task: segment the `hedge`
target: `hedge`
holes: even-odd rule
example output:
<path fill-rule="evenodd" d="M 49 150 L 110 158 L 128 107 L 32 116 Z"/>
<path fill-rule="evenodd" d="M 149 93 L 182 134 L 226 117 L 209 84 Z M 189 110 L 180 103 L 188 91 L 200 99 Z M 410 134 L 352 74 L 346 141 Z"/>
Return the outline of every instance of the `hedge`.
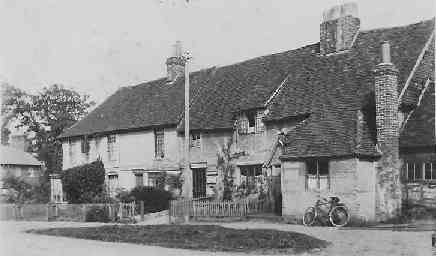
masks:
<path fill-rule="evenodd" d="M 63 190 L 66 192 L 67 200 L 71 203 L 93 203 L 97 198 L 101 199 L 104 195 L 104 191 L 105 171 L 103 163 L 99 160 L 91 163 L 71 168 L 64 171 L 62 177 Z"/>

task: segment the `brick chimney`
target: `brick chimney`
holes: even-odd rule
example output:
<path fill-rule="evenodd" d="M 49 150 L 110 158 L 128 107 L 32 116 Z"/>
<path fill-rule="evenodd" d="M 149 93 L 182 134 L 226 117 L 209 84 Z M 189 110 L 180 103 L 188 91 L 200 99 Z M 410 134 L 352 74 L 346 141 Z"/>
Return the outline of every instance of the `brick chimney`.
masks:
<path fill-rule="evenodd" d="M 166 62 L 167 68 L 167 81 L 170 82 L 174 82 L 178 77 L 183 76 L 184 72 L 184 68 L 185 62 L 182 55 L 182 46 L 180 41 L 176 41 L 176 42 L 173 46 L 173 51 L 172 56 L 168 58 Z"/>
<path fill-rule="evenodd" d="M 320 26 L 320 53 L 324 55 L 327 54 L 339 52 L 345 50 L 350 49 L 359 30 L 360 26 L 360 20 L 358 17 L 358 12 L 357 3 L 351 2 L 353 3 L 345 3 L 341 5 L 335 6 L 323 12 L 323 20 Z"/>
<path fill-rule="evenodd" d="M 379 220 L 384 220 L 400 215 L 401 205 L 400 167 L 399 164 L 399 130 L 398 107 L 399 103 L 397 90 L 398 84 L 397 79 L 398 71 L 391 62 L 390 49 L 390 43 L 386 41 L 381 44 L 382 63 L 378 64 L 375 70 L 375 87 L 376 109 L 377 147 L 381 153 L 381 157 L 377 164 L 377 172 L 376 191 L 377 195 L 376 206 L 376 215 Z"/>

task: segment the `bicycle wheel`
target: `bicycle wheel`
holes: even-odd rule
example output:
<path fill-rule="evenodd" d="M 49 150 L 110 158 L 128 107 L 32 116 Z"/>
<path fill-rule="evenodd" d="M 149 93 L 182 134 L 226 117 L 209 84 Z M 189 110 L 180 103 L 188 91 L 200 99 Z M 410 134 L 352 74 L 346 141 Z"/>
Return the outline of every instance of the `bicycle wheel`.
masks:
<path fill-rule="evenodd" d="M 303 217 L 303 224 L 306 226 L 311 226 L 315 222 L 316 216 L 316 211 L 314 207 L 310 207 L 306 209 L 304 214 Z"/>
<path fill-rule="evenodd" d="M 347 208 L 343 206 L 336 206 L 330 211 L 329 215 L 330 221 L 333 226 L 338 227 L 342 227 L 346 225 L 348 223 L 349 219 L 349 214 Z"/>

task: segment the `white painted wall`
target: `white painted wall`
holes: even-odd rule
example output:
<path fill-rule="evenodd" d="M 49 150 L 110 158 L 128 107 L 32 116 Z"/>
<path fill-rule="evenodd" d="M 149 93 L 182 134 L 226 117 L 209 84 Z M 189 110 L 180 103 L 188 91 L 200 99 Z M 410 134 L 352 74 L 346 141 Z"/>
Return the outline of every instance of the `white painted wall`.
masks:
<path fill-rule="evenodd" d="M 64 170 L 69 168 L 94 161 L 99 157 L 101 158 L 105 167 L 107 173 L 118 174 L 119 186 L 128 190 L 132 189 L 135 185 L 135 176 L 133 170 L 140 169 L 147 171 L 158 171 L 179 170 L 179 164 L 180 158 L 179 154 L 177 132 L 175 128 L 164 128 L 164 146 L 165 158 L 155 159 L 155 139 L 154 130 L 148 130 L 128 133 L 116 134 L 116 138 L 115 151 L 117 156 L 115 161 L 110 161 L 108 155 L 107 137 L 106 136 L 89 139 L 90 147 L 89 157 L 81 153 L 81 143 L 79 139 L 73 141 L 72 147 L 75 152 L 72 160 L 70 157 L 70 147 L 68 141 L 64 141 L 62 145 L 63 151 L 63 168 Z M 144 184 L 147 184 L 147 176 L 145 172 L 144 177 Z"/>

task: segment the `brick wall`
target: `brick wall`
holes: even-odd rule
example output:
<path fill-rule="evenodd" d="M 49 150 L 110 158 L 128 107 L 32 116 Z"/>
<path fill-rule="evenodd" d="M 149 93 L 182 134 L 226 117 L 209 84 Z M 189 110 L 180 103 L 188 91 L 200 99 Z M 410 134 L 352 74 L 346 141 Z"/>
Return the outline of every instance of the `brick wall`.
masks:
<path fill-rule="evenodd" d="M 342 51 L 350 48 L 351 47 L 356 34 L 358 32 L 360 25 L 360 19 L 350 15 L 336 19 L 323 22 L 320 26 L 320 48 L 321 54 L 327 54 Z"/>
<path fill-rule="evenodd" d="M 381 152 L 381 157 L 377 164 L 377 180 L 376 193 L 377 191 L 376 206 L 377 216 L 378 220 L 383 220 L 388 219 L 400 214 L 401 206 L 401 193 L 400 174 L 399 151 L 399 130 L 398 107 L 397 74 L 398 72 L 392 63 L 380 63 L 375 70 L 375 86 L 376 108 L 377 140 L 378 147 Z"/>

